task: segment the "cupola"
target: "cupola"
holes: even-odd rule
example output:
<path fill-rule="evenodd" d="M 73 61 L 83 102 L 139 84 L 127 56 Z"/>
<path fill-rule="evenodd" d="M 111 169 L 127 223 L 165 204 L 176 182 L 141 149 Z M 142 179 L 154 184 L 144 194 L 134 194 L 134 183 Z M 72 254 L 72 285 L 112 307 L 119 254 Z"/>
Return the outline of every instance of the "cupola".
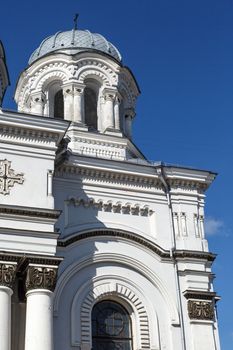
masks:
<path fill-rule="evenodd" d="M 19 111 L 49 117 L 63 119 L 71 121 L 69 132 L 70 137 L 74 139 L 72 130 L 86 131 L 100 135 L 109 135 L 131 139 L 132 131 L 132 121 L 135 115 L 135 108 L 136 100 L 139 94 L 139 89 L 136 81 L 130 70 L 122 64 L 122 58 L 117 48 L 101 35 L 87 30 L 79 30 L 75 28 L 69 31 L 59 32 L 43 40 L 39 46 L 31 55 L 28 66 L 21 75 L 18 81 L 15 94 L 15 99 Z"/>

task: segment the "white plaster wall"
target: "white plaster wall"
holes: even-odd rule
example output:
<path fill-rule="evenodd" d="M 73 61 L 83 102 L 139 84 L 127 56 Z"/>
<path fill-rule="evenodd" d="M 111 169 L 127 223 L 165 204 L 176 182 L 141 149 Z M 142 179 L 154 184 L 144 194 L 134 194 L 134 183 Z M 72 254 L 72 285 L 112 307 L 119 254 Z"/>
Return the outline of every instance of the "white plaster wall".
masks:
<path fill-rule="evenodd" d="M 98 280 L 105 281 L 112 279 L 115 283 L 130 284 L 136 290 L 140 291 L 143 296 L 144 305 L 148 313 L 150 328 L 150 349 L 176 349 L 181 348 L 180 326 L 176 300 L 176 293 L 173 264 L 167 263 L 161 263 L 159 258 L 154 254 L 141 246 L 121 239 L 110 239 L 106 236 L 93 239 L 87 239 L 58 252 L 66 257 L 60 266 L 59 271 L 59 277 L 54 299 L 55 316 L 54 320 L 55 332 L 55 346 L 56 350 L 73 348 L 77 348 L 82 345 L 80 339 L 76 341 L 76 345 L 72 347 L 72 342 L 70 328 L 72 331 L 71 316 L 71 306 L 77 293 L 78 293 L 81 300 L 87 284 L 91 288 L 95 286 Z M 76 339 L 80 334 L 81 323 L 75 325 L 77 329 Z M 133 331 L 135 338 L 139 329 L 134 328 Z M 79 306 L 75 313 L 81 312 Z M 134 349 L 140 349 L 136 345 Z M 81 319 L 81 314 L 77 319 Z M 154 321 L 158 319 L 158 324 Z"/>
<path fill-rule="evenodd" d="M 86 184 L 79 178 L 75 181 L 59 178 L 55 178 L 54 183 L 54 187 L 55 207 L 63 211 L 57 225 L 61 232 L 61 237 L 69 236 L 75 233 L 90 230 L 107 228 L 123 230 L 136 233 L 155 242 L 165 249 L 171 249 L 171 235 L 168 208 L 165 195 L 152 189 L 152 193 L 145 191 L 130 190 L 119 185 L 117 189 L 108 184 L 96 183 L 94 185 Z M 122 204 L 131 203 L 131 205 L 140 204 L 140 207 L 148 206 L 152 213 L 151 215 L 145 216 L 110 212 L 106 212 L 102 209 L 80 205 L 76 206 L 72 204 L 67 204 L 66 200 L 70 198 L 82 198 L 87 201 L 92 198 L 96 201 L 102 200 L 104 204 L 110 201 L 116 203 L 121 202 Z"/>
<path fill-rule="evenodd" d="M 47 178 L 49 170 L 53 170 L 55 153 L 54 151 L 46 152 L 41 152 L 40 149 L 27 148 L 22 150 L 22 148 L 16 146 L 10 151 L 3 150 L 1 143 L 0 148 L 1 159 L 6 159 L 12 162 L 11 167 L 14 169 L 15 173 L 24 173 L 24 184 L 15 184 L 10 190 L 10 195 L 1 196 L 1 204 L 33 207 L 53 209 L 53 197 L 47 195 Z"/>

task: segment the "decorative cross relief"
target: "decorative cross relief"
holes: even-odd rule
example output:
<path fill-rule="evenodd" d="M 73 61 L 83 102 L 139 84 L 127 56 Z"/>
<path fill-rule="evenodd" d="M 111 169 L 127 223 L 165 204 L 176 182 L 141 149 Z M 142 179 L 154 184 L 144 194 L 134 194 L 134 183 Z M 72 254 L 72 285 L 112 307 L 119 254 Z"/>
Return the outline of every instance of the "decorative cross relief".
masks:
<path fill-rule="evenodd" d="M 11 161 L 4 159 L 5 160 L 0 160 L 0 194 L 6 195 L 10 193 L 10 188 L 14 186 L 15 183 L 21 184 L 24 182 L 23 173 L 19 173 L 17 174 L 11 167 Z"/>

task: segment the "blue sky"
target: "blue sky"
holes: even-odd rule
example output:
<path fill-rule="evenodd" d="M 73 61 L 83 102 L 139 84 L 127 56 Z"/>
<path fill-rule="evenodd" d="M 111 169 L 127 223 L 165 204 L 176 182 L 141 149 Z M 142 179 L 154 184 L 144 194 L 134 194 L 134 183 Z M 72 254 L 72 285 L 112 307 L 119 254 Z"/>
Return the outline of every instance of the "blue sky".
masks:
<path fill-rule="evenodd" d="M 44 38 L 60 30 L 70 30 L 73 25 L 73 17 L 76 12 L 80 13 L 78 25 L 80 29 L 88 29 L 102 34 L 116 45 L 122 54 L 124 63 L 133 70 L 142 92 L 138 102 L 134 130 L 134 141 L 150 160 L 161 160 L 171 163 L 187 165 L 217 171 L 219 175 L 207 194 L 206 215 L 210 250 L 219 254 L 213 269 L 216 274 L 215 288 L 222 298 L 218 305 L 219 321 L 222 349 L 229 350 L 233 349 L 232 298 L 233 285 L 232 274 L 233 224 L 232 182 L 233 164 L 232 159 L 233 149 L 233 0 L 119 0 L 115 2 L 110 0 L 88 1 L 68 0 L 64 2 L 56 0 L 24 1 L 8 0 L 1 3 L 0 38 L 5 46 L 11 82 L 4 101 L 4 108 L 15 108 L 12 98 L 18 75 L 26 67 L 29 56 Z"/>

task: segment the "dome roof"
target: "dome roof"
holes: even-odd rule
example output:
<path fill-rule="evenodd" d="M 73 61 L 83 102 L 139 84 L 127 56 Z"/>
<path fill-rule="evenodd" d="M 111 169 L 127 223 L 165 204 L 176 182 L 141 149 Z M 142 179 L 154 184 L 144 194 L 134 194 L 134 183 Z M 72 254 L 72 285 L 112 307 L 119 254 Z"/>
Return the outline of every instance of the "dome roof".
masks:
<path fill-rule="evenodd" d="M 29 60 L 29 64 L 33 63 L 37 59 L 46 55 L 51 52 L 59 50 L 73 49 L 77 52 L 81 52 L 87 50 L 95 50 L 103 52 L 115 58 L 116 60 L 121 61 L 121 56 L 119 52 L 115 46 L 104 38 L 101 34 L 93 33 L 87 30 L 80 30 L 74 29 L 69 31 L 59 32 L 43 40 L 39 47 L 33 52 Z"/>

